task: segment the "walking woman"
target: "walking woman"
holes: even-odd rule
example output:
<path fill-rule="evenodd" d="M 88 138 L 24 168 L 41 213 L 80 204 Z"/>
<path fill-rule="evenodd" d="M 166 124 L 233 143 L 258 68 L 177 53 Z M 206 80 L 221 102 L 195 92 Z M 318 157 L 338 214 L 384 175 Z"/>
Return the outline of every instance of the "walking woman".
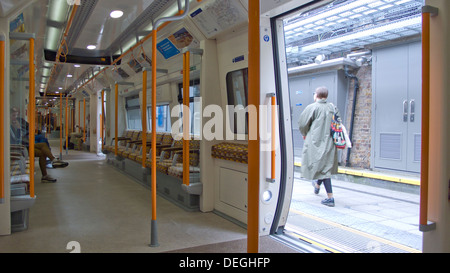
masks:
<path fill-rule="evenodd" d="M 307 106 L 300 116 L 298 124 L 300 132 L 305 140 L 303 148 L 301 171 L 304 178 L 311 180 L 318 180 L 312 182 L 315 194 L 319 193 L 321 184 L 324 184 L 327 194 L 327 198 L 322 201 L 322 204 L 332 207 L 335 205 L 332 189 L 331 180 L 331 174 L 337 174 L 338 169 L 337 150 L 330 134 L 331 119 L 335 112 L 335 108 L 331 103 L 327 103 L 328 91 L 327 87 L 318 87 L 314 94 L 314 103 Z M 336 108 L 338 119 L 340 121 L 340 115 L 338 109 Z"/>

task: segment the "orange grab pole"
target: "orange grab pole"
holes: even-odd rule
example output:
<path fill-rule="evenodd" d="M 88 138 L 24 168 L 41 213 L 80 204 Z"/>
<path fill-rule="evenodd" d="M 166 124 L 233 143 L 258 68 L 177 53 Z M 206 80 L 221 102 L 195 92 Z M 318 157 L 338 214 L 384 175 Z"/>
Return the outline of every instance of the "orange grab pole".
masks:
<path fill-rule="evenodd" d="M 62 159 L 62 130 L 63 130 L 62 125 L 62 119 L 63 117 L 62 112 L 63 104 L 62 93 L 60 93 L 60 118 L 59 116 L 60 124 L 60 159 Z"/>
<path fill-rule="evenodd" d="M 5 106 L 4 108 L 5 97 L 4 99 L 5 93 L 4 94 L 5 86 L 5 38 L 2 34 L 0 37 L 0 109 L 0 166 L 0 203 L 3 203 L 5 196 L 5 191 L 4 186 L 5 188 L 4 161 L 4 153 L 5 149 L 4 144 L 4 136 L 5 132 L 4 127 Z"/>
<path fill-rule="evenodd" d="M 87 100 L 83 99 L 83 142 L 86 142 L 86 101 Z"/>
<path fill-rule="evenodd" d="M 116 83 L 115 86 L 115 156 L 117 156 L 118 152 L 118 83 Z"/>
<path fill-rule="evenodd" d="M 276 165 L 276 153 L 275 155 L 276 147 L 276 99 L 275 94 L 274 94 L 271 99 L 272 109 L 271 108 L 272 114 L 272 131 L 271 136 L 272 134 L 271 145 L 271 178 L 274 183 L 275 177 Z"/>
<path fill-rule="evenodd" d="M 147 71 L 145 67 L 143 70 L 143 78 L 142 105 L 142 136 L 142 167 L 145 168 L 146 166 L 147 152 L 146 154 L 147 146 Z M 155 127 L 152 127 L 152 131 L 156 131 Z M 155 161 L 153 161 L 154 165 Z"/>
<path fill-rule="evenodd" d="M 133 46 L 116 59 L 110 64 L 113 65 L 114 65 L 128 54 L 138 47 L 142 45 L 142 44 L 153 36 L 153 29 L 150 33 Z M 91 78 L 80 87 L 77 89 L 81 89 L 98 76 L 103 72 L 107 70 L 108 68 L 109 67 L 105 67 L 98 73 Z M 158 31 L 162 29 L 170 23 L 171 22 L 163 22 L 160 27 L 157 28 Z M 175 14 L 178 15 L 183 14 L 179 12 Z"/>
<path fill-rule="evenodd" d="M 156 209 L 156 76 L 157 58 L 156 54 L 157 46 L 156 48 L 157 40 L 157 28 L 152 31 L 152 105 L 151 109 L 152 125 L 152 131 L 151 154 L 151 181 L 152 203 L 152 210 L 151 233 L 151 241 L 150 246 L 155 247 L 159 245 L 157 240 Z"/>
<path fill-rule="evenodd" d="M 68 130 L 69 126 L 68 121 L 68 95 L 66 95 L 66 99 L 65 114 L 65 135 L 66 151 L 66 156 L 68 153 Z"/>
<path fill-rule="evenodd" d="M 78 117 L 78 122 L 79 126 L 78 131 L 81 132 L 81 100 L 79 100 L 79 104 Z"/>
<path fill-rule="evenodd" d="M 190 140 L 189 133 L 190 124 L 189 114 L 190 116 L 189 107 L 189 103 L 190 97 L 189 99 L 190 79 L 190 53 L 188 50 L 183 56 L 183 62 L 184 60 L 183 67 L 183 84 L 184 82 L 183 91 L 183 150 L 183 184 L 189 186 L 190 183 L 189 178 L 189 138 Z"/>
<path fill-rule="evenodd" d="M 248 105 L 254 105 L 256 108 L 256 112 L 253 117 L 249 117 L 248 165 L 248 201 L 247 236 L 247 253 L 255 253 L 259 252 L 259 205 L 260 155 L 259 122 L 260 88 L 260 0 L 249 1 L 249 7 L 248 12 L 249 16 L 248 47 L 249 52 L 248 97 Z M 256 123 L 256 130 L 253 137 L 250 128 L 250 123 Z"/>
<path fill-rule="evenodd" d="M 104 118 L 105 114 L 104 103 L 104 89 L 102 89 L 101 94 L 101 107 L 102 112 L 100 120 L 101 128 L 101 150 L 105 149 L 104 148 L 104 140 L 103 142 L 104 136 Z"/>
<path fill-rule="evenodd" d="M 29 166 L 30 172 L 30 197 L 33 198 L 35 197 L 34 176 L 34 160 L 35 154 L 34 150 L 35 142 L 35 133 L 34 135 L 35 129 L 35 74 L 34 55 L 34 51 L 35 41 L 32 37 L 29 42 L 30 43 L 29 60 L 29 160 L 30 168 Z"/>
<path fill-rule="evenodd" d="M 422 13 L 422 129 L 421 148 L 422 146 L 421 161 L 420 186 L 420 207 L 419 222 L 420 226 L 426 226 L 428 217 L 427 213 L 428 207 L 428 187 L 429 141 L 429 103 L 430 65 L 430 13 Z"/>

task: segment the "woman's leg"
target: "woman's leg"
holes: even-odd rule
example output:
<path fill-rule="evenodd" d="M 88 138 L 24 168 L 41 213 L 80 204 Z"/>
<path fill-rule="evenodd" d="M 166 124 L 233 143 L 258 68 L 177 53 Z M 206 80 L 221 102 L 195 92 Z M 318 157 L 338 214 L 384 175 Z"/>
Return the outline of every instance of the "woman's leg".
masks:
<path fill-rule="evenodd" d="M 325 178 L 327 179 L 323 179 L 322 181 L 325 187 L 328 197 L 329 198 L 333 198 L 333 196 L 331 180 L 330 178 Z"/>

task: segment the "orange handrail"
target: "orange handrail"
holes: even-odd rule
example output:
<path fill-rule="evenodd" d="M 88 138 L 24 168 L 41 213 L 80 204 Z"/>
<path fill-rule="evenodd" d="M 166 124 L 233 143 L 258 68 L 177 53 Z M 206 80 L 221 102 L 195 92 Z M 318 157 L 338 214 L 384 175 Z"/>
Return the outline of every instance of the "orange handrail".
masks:
<path fill-rule="evenodd" d="M 66 99 L 65 114 L 65 135 L 66 151 L 66 156 L 68 153 L 68 130 L 69 126 L 68 121 L 68 95 L 66 95 Z"/>
<path fill-rule="evenodd" d="M 428 180 L 429 158 L 429 108 L 430 96 L 429 92 L 430 78 L 430 13 L 424 12 L 422 15 L 422 118 L 421 147 L 422 147 L 421 156 L 420 191 L 420 206 L 419 221 L 420 227 L 426 226 L 428 221 Z"/>
<path fill-rule="evenodd" d="M 100 119 L 100 125 L 101 131 L 100 135 L 101 139 L 101 150 L 105 149 L 104 148 L 104 140 L 103 142 L 104 136 L 104 118 L 105 114 L 104 103 L 104 89 L 102 89 L 101 94 L 101 111 L 102 113 Z"/>
<path fill-rule="evenodd" d="M 86 101 L 84 97 L 83 102 L 83 143 L 86 142 Z"/>
<path fill-rule="evenodd" d="M 271 178 L 272 182 L 275 182 L 276 161 L 276 152 L 275 154 L 276 148 L 276 99 L 275 94 L 274 94 L 271 99 L 272 109 L 271 108 L 272 114 L 272 131 L 271 136 L 272 134 L 271 145 Z"/>
<path fill-rule="evenodd" d="M 259 252 L 259 193 L 260 189 L 259 185 L 260 175 L 260 153 L 259 126 L 260 85 L 260 0 L 256 1 L 249 1 L 248 16 L 249 16 L 248 45 L 249 56 L 248 67 L 248 106 L 253 105 L 257 108 L 253 116 L 250 114 L 248 124 L 249 128 L 248 155 L 248 200 L 247 223 L 247 253 L 255 253 Z M 256 123 L 256 131 L 255 136 L 251 136 L 250 123 Z"/>
<path fill-rule="evenodd" d="M 30 176 L 30 197 L 33 198 L 35 197 L 34 176 L 34 161 L 35 153 L 34 149 L 35 143 L 35 133 L 34 135 L 35 129 L 35 73 L 34 56 L 35 42 L 34 38 L 30 38 L 29 43 L 30 43 L 29 58 L 29 116 L 29 161 L 30 168 L 29 166 Z"/>
<path fill-rule="evenodd" d="M 143 38 L 137 43 L 112 62 L 111 65 L 112 66 L 114 65 L 128 54 L 141 45 L 150 38 L 152 38 L 154 30 L 152 30 L 148 35 Z M 105 67 L 96 74 L 82 85 L 77 89 L 81 89 L 98 76 L 108 69 L 108 67 Z M 158 31 L 162 29 L 170 23 L 171 22 L 164 22 L 157 28 L 157 32 Z M 182 12 L 179 12 L 175 14 L 178 15 L 182 14 Z"/>
<path fill-rule="evenodd" d="M 115 83 L 115 156 L 117 156 L 118 152 L 118 83 Z"/>
<path fill-rule="evenodd" d="M 143 74 L 142 99 L 142 114 L 141 112 L 142 118 L 142 167 L 145 168 L 146 166 L 147 152 L 146 154 L 147 144 L 147 92 L 147 71 L 145 67 L 143 70 Z M 155 127 L 152 127 L 152 131 L 156 131 Z M 153 164 L 156 162 L 152 160 Z"/>
<path fill-rule="evenodd" d="M 63 37 L 56 55 L 55 62 L 55 63 L 50 74 L 49 83 L 51 79 L 51 75 L 53 75 L 53 70 L 55 69 L 59 62 L 59 59 L 62 53 L 63 45 L 67 36 L 72 23 L 76 12 L 78 8 L 78 5 L 73 5 L 72 11 L 68 21 L 67 26 L 64 32 Z M 44 93 L 44 97 L 46 95 L 49 84 L 47 87 Z"/>
<path fill-rule="evenodd" d="M 190 124 L 189 126 L 190 121 L 189 116 L 190 115 L 189 108 L 189 104 L 190 100 L 189 96 L 190 82 L 190 52 L 188 51 L 183 54 L 183 184 L 189 186 L 190 183 L 189 178 L 189 132 Z"/>
<path fill-rule="evenodd" d="M 60 91 L 60 118 L 59 116 L 60 124 L 60 159 L 62 159 L 62 149 L 63 151 L 62 146 L 63 148 L 62 143 L 62 130 L 63 132 L 62 124 L 62 120 L 63 116 L 62 113 L 63 103 L 62 94 Z"/>
<path fill-rule="evenodd" d="M 79 100 L 79 104 L 78 117 L 79 118 L 78 123 L 79 124 L 78 131 L 81 132 L 81 100 Z"/>
<path fill-rule="evenodd" d="M 150 246 L 159 246 L 157 239 L 156 232 L 157 228 L 156 221 L 157 216 L 156 213 L 156 78 L 157 56 L 156 52 L 157 48 L 157 29 L 152 31 L 152 105 L 151 109 L 152 127 L 151 157 L 151 181 L 152 203 L 152 218 L 151 242 Z"/>
<path fill-rule="evenodd" d="M 3 35 L 0 38 L 0 108 L 1 106 L 0 113 L 0 171 L 1 169 L 0 176 L 0 202 L 2 204 L 5 197 L 5 191 L 4 186 L 5 188 L 4 155 L 5 148 L 4 145 L 4 136 L 5 132 L 4 127 L 5 106 L 4 108 L 5 96 L 5 65 L 5 39 Z"/>

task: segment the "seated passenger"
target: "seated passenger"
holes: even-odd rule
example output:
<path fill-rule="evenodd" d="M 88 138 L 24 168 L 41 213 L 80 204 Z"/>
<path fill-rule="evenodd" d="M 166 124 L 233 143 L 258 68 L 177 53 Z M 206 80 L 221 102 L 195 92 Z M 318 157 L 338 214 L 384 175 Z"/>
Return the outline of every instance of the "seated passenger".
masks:
<path fill-rule="evenodd" d="M 46 183 L 53 183 L 57 180 L 49 175 L 48 175 L 46 167 L 46 160 L 47 156 L 51 161 L 54 168 L 61 167 L 67 167 L 69 163 L 59 160 L 53 156 L 47 143 L 43 142 L 40 143 L 35 143 L 34 147 L 35 157 L 39 157 L 39 164 L 41 171 L 42 175 L 41 182 Z M 11 117 L 10 140 L 10 144 L 21 144 L 29 148 L 29 140 L 28 142 L 29 129 L 28 122 L 27 122 L 19 116 L 19 110 L 14 107 L 11 110 Z"/>

